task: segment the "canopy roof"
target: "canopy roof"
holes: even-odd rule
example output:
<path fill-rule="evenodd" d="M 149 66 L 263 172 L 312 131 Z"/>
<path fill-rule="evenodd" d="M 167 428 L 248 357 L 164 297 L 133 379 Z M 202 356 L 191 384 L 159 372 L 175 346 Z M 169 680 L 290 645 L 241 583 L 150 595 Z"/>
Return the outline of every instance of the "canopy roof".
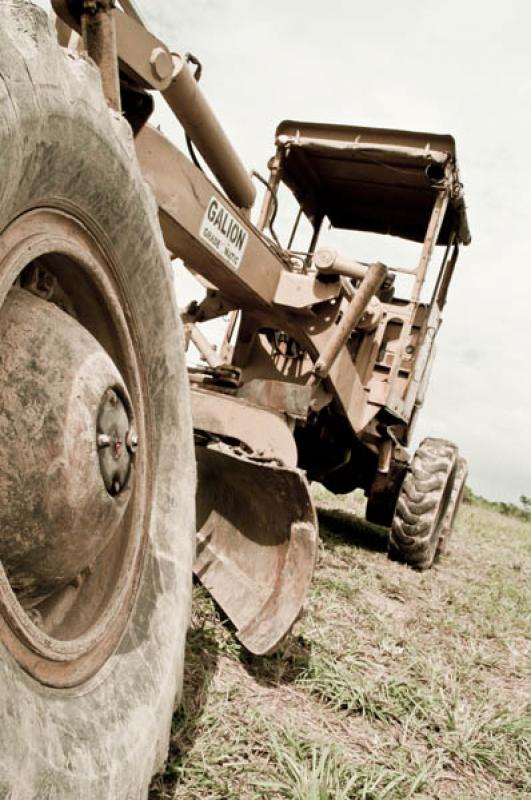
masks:
<path fill-rule="evenodd" d="M 459 241 L 468 245 L 470 238 L 463 194 L 457 170 L 454 139 L 449 135 L 442 135 L 373 128 L 323 124 L 286 120 L 279 125 L 276 132 L 276 141 L 283 151 L 282 180 L 292 191 L 309 219 L 315 221 L 326 215 L 334 227 L 394 235 L 416 241 L 423 241 L 437 191 L 446 186 L 452 189 L 438 243 L 446 244 L 454 230 Z"/>

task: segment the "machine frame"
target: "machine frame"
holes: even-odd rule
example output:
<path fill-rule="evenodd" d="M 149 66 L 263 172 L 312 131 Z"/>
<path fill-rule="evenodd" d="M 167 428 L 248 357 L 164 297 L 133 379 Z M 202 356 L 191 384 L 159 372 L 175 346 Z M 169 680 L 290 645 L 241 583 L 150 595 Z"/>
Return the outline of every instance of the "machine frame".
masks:
<path fill-rule="evenodd" d="M 54 0 L 60 43 L 85 49 L 101 70 L 103 92 L 110 107 L 129 120 L 142 173 L 155 194 L 165 246 L 205 285 L 205 297 L 181 311 L 186 334 L 200 352 L 203 363 L 189 370 L 199 475 L 197 573 L 237 626 L 241 640 L 255 652 L 268 652 L 275 648 L 299 612 L 312 574 L 317 524 L 305 477 L 341 494 L 360 486 L 369 498 L 368 517 L 389 526 L 410 461 L 407 450 L 416 417 L 423 402 L 434 355 L 434 343 L 461 245 L 471 241 L 452 136 L 285 120 L 278 126 L 268 179 L 246 170 L 199 88 L 201 65 L 196 57 L 174 53 L 145 27 L 131 0 L 122 0 L 120 11 L 111 0 Z M 365 263 L 317 244 L 326 217 L 337 228 L 394 235 L 421 243 L 417 266 Z M 284 557 L 259 567 L 273 520 L 265 515 L 260 534 L 257 507 L 244 520 L 232 498 L 236 473 L 243 483 L 258 463 L 269 473 L 269 497 L 279 503 L 284 531 L 277 543 Z M 185 130 L 190 159 L 148 122 L 154 107 L 152 92 L 159 91 Z M 282 247 L 274 228 L 281 182 L 291 190 L 300 207 L 288 246 Z M 227 315 L 230 321 L 221 347 L 212 346 L 200 329 L 201 323 Z M 437 244 L 445 247 L 431 299 L 422 303 L 421 294 Z M 253 611 L 244 608 L 236 586 L 247 583 L 268 586 Z M 306 252 L 292 250 L 293 234 L 303 213 L 314 230 Z M 413 284 L 407 298 L 393 297 L 394 276 L 407 275 Z M 257 192 L 253 177 L 265 184 L 266 192 L 256 224 L 250 219 Z M 301 569 L 294 569 L 296 533 L 302 543 Z M 206 176 L 197 154 L 201 154 L 220 186 Z M 447 490 L 433 526 L 440 526 L 448 494 Z M 231 511 L 214 512 L 212 503 L 231 505 Z M 456 473 L 453 466 L 445 479 L 449 489 Z M 294 591 L 283 591 L 295 573 Z M 227 479 L 222 491 L 215 487 L 217 479 Z M 223 528 L 232 514 L 234 525 Z"/>

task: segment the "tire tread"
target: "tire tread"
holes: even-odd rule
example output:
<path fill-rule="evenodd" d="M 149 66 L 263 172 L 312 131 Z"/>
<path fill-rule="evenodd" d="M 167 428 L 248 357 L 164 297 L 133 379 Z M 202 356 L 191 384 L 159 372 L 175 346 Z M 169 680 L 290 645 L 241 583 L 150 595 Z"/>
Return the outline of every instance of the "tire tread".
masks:
<path fill-rule="evenodd" d="M 436 554 L 440 529 L 440 522 L 444 517 L 444 507 L 441 513 L 441 503 L 444 503 L 449 481 L 452 481 L 455 473 L 458 454 L 457 446 L 445 439 L 425 438 L 414 455 L 408 474 L 404 479 L 397 503 L 389 540 L 389 556 L 421 570 L 427 569 L 432 566 Z"/>

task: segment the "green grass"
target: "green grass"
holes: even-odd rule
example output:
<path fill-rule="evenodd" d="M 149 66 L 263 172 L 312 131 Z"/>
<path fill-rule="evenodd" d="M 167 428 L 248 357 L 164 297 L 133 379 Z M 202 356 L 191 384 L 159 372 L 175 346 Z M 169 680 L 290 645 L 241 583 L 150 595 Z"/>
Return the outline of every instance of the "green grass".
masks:
<path fill-rule="evenodd" d="M 530 621 L 531 523 L 479 503 L 467 503 L 460 512 L 449 555 L 431 571 L 421 574 L 387 559 L 385 531 L 362 521 L 362 502 L 356 494 L 339 500 L 321 489 L 314 494 L 320 511 L 321 552 L 305 614 L 276 656 L 253 658 L 242 649 L 203 588 L 195 586 L 193 621 L 189 637 L 183 706 L 175 714 L 167 769 L 153 780 L 149 800 L 207 800 L 254 799 L 326 800 L 428 798 L 492 798 L 499 800 L 531 797 L 531 626 Z"/>

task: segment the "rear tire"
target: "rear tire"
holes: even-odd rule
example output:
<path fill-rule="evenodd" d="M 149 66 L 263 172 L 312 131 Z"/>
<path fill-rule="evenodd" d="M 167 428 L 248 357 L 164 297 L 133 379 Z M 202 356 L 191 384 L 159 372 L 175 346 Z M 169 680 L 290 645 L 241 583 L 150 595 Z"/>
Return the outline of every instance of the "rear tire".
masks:
<path fill-rule="evenodd" d="M 426 438 L 421 443 L 414 456 L 400 491 L 389 539 L 389 557 L 406 563 L 420 570 L 430 569 L 434 561 L 445 516 L 449 505 L 456 473 L 458 452 L 455 445 L 443 439 Z"/>
<path fill-rule="evenodd" d="M 171 268 L 162 239 L 155 202 L 138 168 L 129 125 L 105 106 L 98 69 L 83 56 L 59 48 L 48 15 L 25 0 L 12 0 L 0 4 L 0 307 L 24 268 L 41 258 L 75 307 L 74 320 L 97 340 L 123 376 L 145 438 L 140 437 L 135 481 L 145 482 L 147 502 L 142 515 L 129 515 L 131 533 L 138 541 L 133 584 L 119 562 L 120 548 L 116 548 L 118 578 L 131 584 L 104 650 L 96 646 L 93 662 L 86 661 L 84 648 L 92 628 L 81 636 L 48 637 L 41 653 L 32 653 L 27 637 L 43 637 L 0 567 L 0 798 L 86 800 L 138 800 L 147 796 L 150 777 L 166 758 L 172 713 L 182 685 L 185 637 L 190 615 L 192 566 L 195 531 L 195 461 L 182 332 L 173 294 Z M 0 471 L 0 503 L 9 503 L 13 476 L 5 466 Z M 12 439 L 11 423 L 0 397 L 0 436 Z M 12 386 L 8 397 L 12 407 L 25 403 Z M 91 600 L 106 625 L 108 608 L 99 611 L 97 592 Z M 9 354 L 0 344 L 0 370 L 5 369 Z M 84 242 L 86 257 L 78 253 L 72 241 Z M 104 264 L 100 273 L 89 271 L 91 262 Z M 131 346 L 129 351 L 121 345 L 120 330 Z M 107 603 L 102 589 L 99 605 Z"/>
<path fill-rule="evenodd" d="M 448 546 L 449 540 L 453 532 L 457 515 L 462 501 L 468 473 L 468 465 L 465 458 L 458 458 L 456 472 L 451 494 L 447 509 L 443 520 L 441 524 L 441 530 L 435 558 L 437 560 L 448 552 Z"/>

